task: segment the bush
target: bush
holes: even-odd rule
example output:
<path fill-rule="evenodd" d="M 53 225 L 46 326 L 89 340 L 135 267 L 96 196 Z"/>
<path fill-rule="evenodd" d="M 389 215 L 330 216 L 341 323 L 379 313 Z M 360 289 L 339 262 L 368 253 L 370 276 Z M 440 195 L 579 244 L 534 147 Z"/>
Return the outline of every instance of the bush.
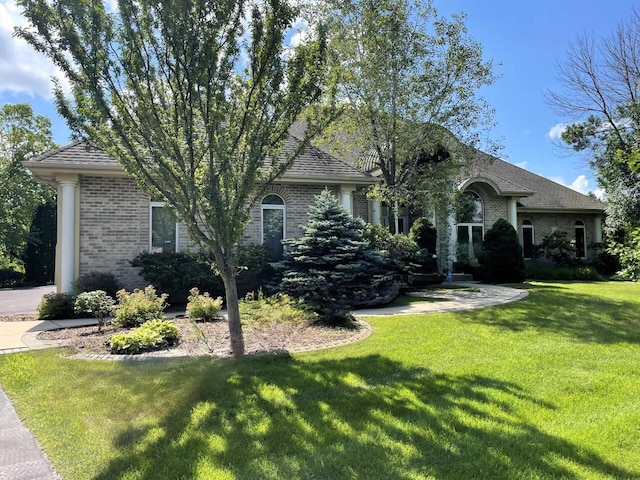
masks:
<path fill-rule="evenodd" d="M 169 321 L 165 320 L 151 320 L 127 333 L 121 333 L 113 335 L 109 341 L 110 348 L 113 353 L 120 354 L 133 354 L 166 348 L 174 345 L 178 342 L 179 336 L 179 329 Z"/>
<path fill-rule="evenodd" d="M 86 312 L 91 314 L 97 318 L 99 323 L 99 331 L 106 323 L 108 318 L 112 316 L 115 308 L 115 300 L 104 291 L 102 290 L 96 290 L 91 292 L 83 292 L 78 295 L 75 302 L 75 311 L 79 313 L 82 312 Z"/>
<path fill-rule="evenodd" d="M 306 324 L 318 318 L 305 303 L 290 296 L 285 294 L 278 294 L 271 296 L 265 296 L 260 293 L 256 294 L 248 294 L 239 306 L 241 315 L 243 322 L 250 326 L 262 326 L 275 323 Z"/>
<path fill-rule="evenodd" d="M 415 242 L 419 248 L 426 250 L 432 254 L 436 254 L 437 234 L 437 230 L 428 219 L 422 217 L 415 220 L 409 232 L 409 238 Z"/>
<path fill-rule="evenodd" d="M 206 321 L 210 321 L 216 318 L 222 306 L 222 297 L 212 298 L 207 291 L 203 295 L 199 295 L 199 291 L 196 287 L 190 290 L 186 311 L 188 318 L 193 320 L 200 319 Z"/>
<path fill-rule="evenodd" d="M 265 245 L 252 244 L 239 247 L 236 251 L 238 265 L 243 268 L 237 277 L 238 296 L 242 297 L 251 292 L 256 292 L 262 289 L 266 284 L 266 282 L 271 281 L 275 273 L 273 268 L 270 263 L 272 260 L 272 255 L 270 249 Z"/>
<path fill-rule="evenodd" d="M 570 240 L 567 237 L 567 232 L 561 231 L 556 231 L 544 237 L 540 245 L 535 247 L 535 256 L 545 258 L 551 261 L 556 265 L 562 267 L 572 267 L 576 266 L 581 262 L 576 257 L 576 251 Z"/>
<path fill-rule="evenodd" d="M 127 328 L 137 326 L 149 321 L 162 319 L 164 310 L 167 306 L 166 302 L 167 294 L 163 294 L 158 298 L 155 288 L 150 285 L 143 290 L 136 289 L 133 293 L 128 293 L 123 289 L 117 292 L 118 304 L 115 309 L 113 323 L 121 327 Z"/>
<path fill-rule="evenodd" d="M 103 291 L 112 298 L 116 297 L 118 291 L 123 287 L 112 272 L 104 272 L 92 271 L 79 277 L 74 283 L 74 289 L 76 293 L 90 292 L 99 290 Z"/>
<path fill-rule="evenodd" d="M 602 281 L 606 279 L 592 266 L 570 267 L 554 267 L 534 265 L 528 265 L 526 271 L 526 278 L 532 280 L 576 281 Z"/>
<path fill-rule="evenodd" d="M 381 225 L 377 225 L 373 226 L 369 225 L 367 234 L 369 241 L 369 248 L 374 251 L 380 254 L 386 262 L 384 266 L 387 272 L 396 276 L 398 281 L 404 286 L 408 284 L 411 277 L 417 274 L 430 274 L 438 272 L 437 262 L 433 254 L 426 249 L 421 248 L 413 239 L 402 234 L 392 234 L 388 229 Z"/>
<path fill-rule="evenodd" d="M 66 319 L 74 317 L 74 301 L 71 295 L 63 293 L 49 293 L 44 296 L 38 307 L 38 318 L 43 320 Z"/>
<path fill-rule="evenodd" d="M 525 264 L 522 249 L 516 232 L 512 225 L 504 219 L 500 219 L 486 232 L 482 247 L 482 252 L 478 259 L 483 267 L 482 270 L 483 281 L 489 283 L 518 283 L 524 281 L 525 277 Z"/>
<path fill-rule="evenodd" d="M 12 268 L 0 268 L 0 287 L 16 287 L 21 286 L 24 282 L 25 278 L 25 274 L 16 270 Z"/>
<path fill-rule="evenodd" d="M 166 252 L 154 253 L 142 252 L 131 261 L 132 266 L 140 268 L 140 275 L 160 292 L 167 294 L 173 304 L 185 304 L 190 291 L 194 286 L 200 290 L 209 292 L 214 296 L 223 295 L 224 289 L 220 277 L 216 275 L 211 265 L 206 262 L 202 257 L 188 253 L 172 253 Z"/>
<path fill-rule="evenodd" d="M 625 280 L 640 281 L 640 228 L 635 228 L 628 236 L 624 243 L 612 242 L 609 247 L 609 252 L 618 257 L 621 268 L 615 277 Z"/>

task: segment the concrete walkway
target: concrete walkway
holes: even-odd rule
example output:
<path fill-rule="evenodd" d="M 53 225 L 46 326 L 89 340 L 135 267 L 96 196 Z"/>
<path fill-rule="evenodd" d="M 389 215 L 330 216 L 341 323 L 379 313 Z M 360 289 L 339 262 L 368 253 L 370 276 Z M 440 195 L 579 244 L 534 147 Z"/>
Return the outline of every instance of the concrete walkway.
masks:
<path fill-rule="evenodd" d="M 0 388 L 0 480 L 59 480 L 59 477 L 29 431 L 24 427 L 6 394 Z M 360 310 L 355 313 L 358 317 L 388 315 L 402 315 L 454 311 L 491 306 L 520 300 L 528 295 L 527 291 L 505 287 L 485 285 L 461 283 L 457 285 L 476 287 L 478 291 L 440 289 L 433 291 L 414 292 L 415 296 L 436 297 L 443 301 L 417 303 L 404 307 L 394 307 Z M 11 353 L 41 348 L 46 348 L 50 346 L 36 338 L 38 333 L 42 331 L 97 323 L 96 319 L 11 322 L 0 322 L 0 353 Z M 8 295 L 2 296 L 6 291 L 0 292 L 0 316 L 3 308 L 19 310 L 12 313 L 29 313 L 34 310 L 21 311 L 20 305 L 31 305 L 34 301 L 28 299 L 41 293 L 33 290 L 31 297 L 25 292 L 14 290 L 16 296 Z"/>

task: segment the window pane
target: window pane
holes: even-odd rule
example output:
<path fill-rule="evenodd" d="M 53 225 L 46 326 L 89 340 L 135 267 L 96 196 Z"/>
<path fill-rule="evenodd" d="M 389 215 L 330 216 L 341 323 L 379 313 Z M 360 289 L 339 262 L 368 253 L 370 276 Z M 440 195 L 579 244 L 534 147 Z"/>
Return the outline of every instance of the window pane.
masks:
<path fill-rule="evenodd" d="M 575 230 L 575 234 L 576 256 L 579 258 L 586 258 L 585 237 L 585 231 L 584 227 L 580 227 L 576 226 Z"/>
<path fill-rule="evenodd" d="M 273 260 L 277 261 L 282 259 L 283 253 L 282 240 L 284 236 L 283 228 L 284 226 L 284 209 L 267 208 L 262 209 L 263 219 L 263 243 L 268 246 L 271 252 Z"/>
<path fill-rule="evenodd" d="M 477 258 L 482 249 L 483 235 L 483 226 L 472 226 L 472 234 L 473 252 L 476 258 Z"/>
<path fill-rule="evenodd" d="M 171 211 L 170 207 L 152 207 L 152 253 L 167 252 L 176 252 L 175 240 L 176 236 L 176 223 Z"/>
<path fill-rule="evenodd" d="M 525 258 L 533 258 L 533 228 L 529 227 L 525 227 L 527 228 L 523 228 L 523 253 Z"/>

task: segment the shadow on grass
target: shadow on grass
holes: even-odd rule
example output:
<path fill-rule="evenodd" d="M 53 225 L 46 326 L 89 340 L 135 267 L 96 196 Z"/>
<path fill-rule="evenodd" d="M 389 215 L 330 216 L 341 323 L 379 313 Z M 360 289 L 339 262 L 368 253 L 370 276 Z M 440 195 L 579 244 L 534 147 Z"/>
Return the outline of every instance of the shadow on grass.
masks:
<path fill-rule="evenodd" d="M 516 385 L 481 376 L 458 376 L 435 374 L 425 369 L 409 368 L 379 355 L 309 363 L 282 356 L 248 358 L 237 362 L 197 360 L 167 365 L 164 383 L 173 383 L 185 393 L 158 423 L 132 425 L 115 438 L 118 454 L 96 478 L 102 480 L 118 478 L 154 479 L 201 478 L 279 479 L 283 478 L 360 479 L 459 478 L 578 478 L 587 471 L 593 476 L 631 477 L 640 473 L 618 468 L 588 449 L 537 429 L 520 413 L 533 409 L 548 411 L 554 407 L 532 397 Z M 125 377 L 138 374 L 140 366 L 124 364 L 120 373 Z M 162 396 L 139 401 L 163 402 Z"/>
<path fill-rule="evenodd" d="M 464 321 L 475 322 L 507 329 L 513 331 L 520 331 L 532 328 L 557 334 L 579 341 L 605 344 L 616 343 L 640 343 L 640 303 L 626 300 L 618 300 L 580 293 L 553 285 L 534 285 L 528 297 L 520 301 L 489 309 L 481 309 L 465 312 Z"/>

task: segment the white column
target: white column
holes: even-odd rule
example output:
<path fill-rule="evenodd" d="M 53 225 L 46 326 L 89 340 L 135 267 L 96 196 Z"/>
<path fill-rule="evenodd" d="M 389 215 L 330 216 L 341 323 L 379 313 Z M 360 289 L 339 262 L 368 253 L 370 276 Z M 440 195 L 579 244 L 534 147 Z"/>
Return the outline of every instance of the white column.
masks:
<path fill-rule="evenodd" d="M 596 243 L 601 244 L 603 240 L 602 233 L 602 219 L 599 215 L 594 218 L 594 243 Z"/>
<path fill-rule="evenodd" d="M 508 219 L 513 228 L 518 232 L 517 208 L 517 198 L 511 197 L 508 201 Z"/>
<path fill-rule="evenodd" d="M 353 215 L 353 205 L 352 196 L 355 189 L 355 185 L 340 185 L 340 196 L 342 205 L 345 210 L 349 213 Z"/>
<path fill-rule="evenodd" d="M 449 243 L 446 264 L 446 268 L 451 274 L 453 271 L 453 263 L 455 262 L 456 258 L 457 233 L 455 217 L 451 213 L 447 218 L 448 239 Z"/>
<path fill-rule="evenodd" d="M 59 181 L 60 189 L 61 217 L 59 221 L 61 225 L 61 249 L 60 280 L 59 291 L 63 293 L 69 293 L 73 291 L 73 283 L 75 274 L 75 195 L 77 182 L 67 180 Z"/>
<path fill-rule="evenodd" d="M 374 225 L 380 225 L 381 223 L 381 201 L 378 199 L 373 199 L 371 200 L 372 210 L 372 216 L 371 223 Z"/>

